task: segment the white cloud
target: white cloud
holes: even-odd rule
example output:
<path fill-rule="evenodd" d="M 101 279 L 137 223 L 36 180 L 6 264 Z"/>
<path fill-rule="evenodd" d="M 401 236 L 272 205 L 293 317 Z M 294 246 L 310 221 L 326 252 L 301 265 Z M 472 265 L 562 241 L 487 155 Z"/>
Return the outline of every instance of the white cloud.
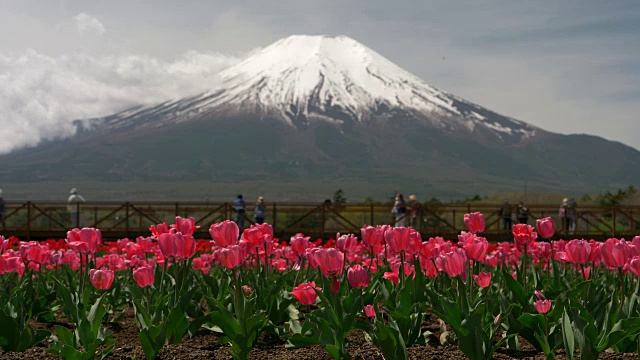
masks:
<path fill-rule="evenodd" d="M 95 57 L 87 54 L 76 54 L 53 57 L 41 54 L 32 49 L 18 54 L 0 54 L 0 140 L 0 153 L 5 153 L 20 147 L 37 145 L 42 140 L 71 136 L 74 132 L 73 120 L 107 115 L 135 105 L 152 103 L 192 95 L 212 89 L 216 84 L 218 71 L 236 62 L 237 58 L 215 53 L 187 52 L 173 61 L 164 61 L 153 57 L 132 55 L 124 56 Z"/>
<path fill-rule="evenodd" d="M 89 15 L 85 13 L 80 13 L 74 17 L 74 19 L 77 31 L 82 35 L 91 33 L 101 35 L 105 33 L 106 29 L 102 22 L 95 17 Z"/>

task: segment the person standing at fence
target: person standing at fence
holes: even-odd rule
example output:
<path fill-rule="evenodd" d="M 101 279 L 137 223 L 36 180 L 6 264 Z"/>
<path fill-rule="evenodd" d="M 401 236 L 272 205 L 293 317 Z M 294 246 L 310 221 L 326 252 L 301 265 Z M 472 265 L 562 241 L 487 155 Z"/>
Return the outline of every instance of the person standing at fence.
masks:
<path fill-rule="evenodd" d="M 3 192 L 1 188 L 0 190 L 0 220 L 1 218 L 3 232 L 6 232 L 6 209 L 5 202 L 3 196 Z"/>
<path fill-rule="evenodd" d="M 399 227 L 404 227 L 406 222 L 406 212 L 407 208 L 402 194 L 398 193 L 395 199 L 394 205 L 392 209 L 392 212 L 394 216 L 394 226 Z"/>
<path fill-rule="evenodd" d="M 75 188 L 70 189 L 70 195 L 68 199 L 67 210 L 69 214 L 73 228 L 79 227 L 79 212 L 78 214 L 79 203 L 87 201 L 77 192 L 79 191 Z"/>
<path fill-rule="evenodd" d="M 577 209 L 577 204 L 576 199 L 572 198 L 568 200 L 567 213 L 567 218 L 570 219 L 570 225 L 571 226 L 567 227 L 568 234 L 573 236 L 575 233 L 577 225 L 577 220 L 578 216 Z"/>
<path fill-rule="evenodd" d="M 417 224 L 417 219 L 419 208 L 419 204 L 415 195 L 413 194 L 409 196 L 409 201 L 407 205 L 408 210 L 409 222 L 409 226 L 413 228 L 415 228 Z"/>
<path fill-rule="evenodd" d="M 253 217 L 255 222 L 258 224 L 263 224 L 266 218 L 266 205 L 264 204 L 264 200 L 263 196 L 259 196 L 255 206 L 254 213 Z"/>
<path fill-rule="evenodd" d="M 236 213 L 235 220 L 235 221 L 238 226 L 241 233 L 242 233 L 244 226 L 245 214 L 246 208 L 246 204 L 241 193 L 240 193 L 234 201 L 234 209 Z"/>
<path fill-rule="evenodd" d="M 505 201 L 499 212 L 502 217 L 503 221 L 503 230 L 507 231 L 511 231 L 512 223 L 512 214 L 513 210 L 511 205 L 510 204 L 506 199 Z"/>
<path fill-rule="evenodd" d="M 529 211 L 528 206 L 527 208 L 523 201 L 520 201 L 517 208 L 518 212 L 518 220 L 520 224 L 526 224 L 528 223 Z"/>

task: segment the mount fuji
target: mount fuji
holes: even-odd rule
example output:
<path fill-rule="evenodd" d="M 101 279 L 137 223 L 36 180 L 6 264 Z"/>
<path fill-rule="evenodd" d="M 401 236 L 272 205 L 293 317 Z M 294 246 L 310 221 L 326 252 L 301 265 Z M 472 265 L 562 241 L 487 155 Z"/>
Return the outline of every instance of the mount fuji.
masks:
<path fill-rule="evenodd" d="M 390 191 L 406 188 L 442 196 L 520 189 L 525 180 L 532 190 L 589 191 L 635 184 L 640 175 L 640 152 L 625 145 L 593 136 L 555 134 L 492 111 L 428 84 L 364 45 L 346 36 L 291 36 L 273 43 L 219 74 L 219 81 L 205 93 L 150 105 L 142 105 L 102 118 L 77 121 L 78 132 L 73 138 L 46 142 L 34 148 L 20 150 L 0 157 L 0 181 L 51 181 L 69 176 L 78 181 L 144 182 L 149 180 L 179 183 L 193 181 L 217 183 L 252 184 L 264 192 L 277 183 L 306 184 L 324 194 L 329 189 L 353 189 L 357 196 L 371 196 L 365 188 Z"/>

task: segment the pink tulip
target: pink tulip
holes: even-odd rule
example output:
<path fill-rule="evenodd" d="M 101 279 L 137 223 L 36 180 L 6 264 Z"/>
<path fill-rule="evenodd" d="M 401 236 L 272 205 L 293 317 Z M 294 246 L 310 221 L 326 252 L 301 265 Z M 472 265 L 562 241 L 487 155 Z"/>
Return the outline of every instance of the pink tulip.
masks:
<path fill-rule="evenodd" d="M 448 276 L 453 277 L 461 275 L 465 273 L 465 267 L 467 260 L 464 250 L 455 247 L 452 251 L 441 255 L 436 259 L 436 264 L 447 273 Z"/>
<path fill-rule="evenodd" d="M 471 237 L 467 237 L 466 241 L 462 245 L 467 254 L 470 259 L 477 261 L 484 261 L 486 257 L 486 253 L 488 248 L 488 241 L 483 237 L 479 237 L 474 235 Z"/>
<path fill-rule="evenodd" d="M 640 256 L 640 236 L 635 236 L 630 243 L 631 250 L 632 256 Z"/>
<path fill-rule="evenodd" d="M 314 256 L 315 260 L 323 275 L 328 278 L 339 275 L 342 273 L 344 265 L 344 254 L 340 251 L 334 248 L 330 248 L 328 249 L 321 249 L 315 252 Z"/>
<path fill-rule="evenodd" d="M 108 270 L 90 269 L 90 280 L 94 287 L 99 290 L 106 290 L 110 289 L 113 283 L 115 275 L 113 271 Z"/>
<path fill-rule="evenodd" d="M 194 256 L 196 248 L 196 241 L 192 235 L 187 235 L 179 233 L 174 234 L 174 238 L 176 242 L 176 249 L 177 247 L 176 256 L 177 258 L 188 259 Z"/>
<path fill-rule="evenodd" d="M 464 215 L 464 222 L 468 230 L 472 233 L 477 233 L 485 231 L 485 219 L 483 214 L 479 212 L 467 214 Z"/>
<path fill-rule="evenodd" d="M 5 237 L 0 235 L 0 254 L 1 254 L 6 250 L 7 250 L 9 244 L 9 240 L 5 239 Z"/>
<path fill-rule="evenodd" d="M 585 280 L 587 280 L 589 279 L 591 267 L 584 267 L 582 270 L 581 274 Z"/>
<path fill-rule="evenodd" d="M 345 235 L 339 236 L 336 242 L 337 244 L 337 248 L 341 251 L 346 253 L 355 251 L 357 246 L 358 240 L 356 236 L 352 234 L 347 234 L 349 235 Z"/>
<path fill-rule="evenodd" d="M 217 254 L 217 258 L 222 266 L 229 269 L 232 269 L 241 265 L 245 257 L 244 252 L 240 246 L 236 245 L 232 245 L 220 250 Z"/>
<path fill-rule="evenodd" d="M 155 272 L 154 268 L 151 265 L 145 264 L 133 270 L 133 277 L 139 287 L 143 288 L 154 284 Z"/>
<path fill-rule="evenodd" d="M 640 256 L 635 256 L 629 260 L 628 266 L 629 270 L 637 276 L 640 277 Z"/>
<path fill-rule="evenodd" d="M 582 240 L 576 240 L 578 239 L 569 241 L 565 245 L 565 256 L 568 261 L 575 264 L 583 264 L 588 261 L 591 251 L 591 247 L 588 241 Z"/>
<path fill-rule="evenodd" d="M 74 229 L 67 232 L 67 237 L 66 241 L 73 250 L 83 254 L 96 252 L 96 251 L 102 240 L 102 238 L 100 230 L 92 228 L 84 228 L 82 229 Z"/>
<path fill-rule="evenodd" d="M 393 253 L 397 253 L 406 252 L 409 248 L 410 243 L 409 240 L 410 228 L 404 227 L 396 227 L 394 228 L 390 228 L 384 232 L 384 237 L 386 242 Z"/>
<path fill-rule="evenodd" d="M 552 305 L 552 304 L 551 300 L 536 300 L 538 301 L 534 302 L 534 306 L 538 312 L 543 314 L 547 313 L 550 309 Z"/>
<path fill-rule="evenodd" d="M 473 274 L 473 279 L 476 284 L 481 288 L 484 288 L 490 285 L 491 280 L 492 276 L 492 273 L 481 272 L 477 275 Z"/>
<path fill-rule="evenodd" d="M 336 295 L 339 293 L 341 286 L 340 282 L 337 277 L 334 277 L 331 282 L 330 291 L 331 289 L 332 294 Z"/>
<path fill-rule="evenodd" d="M 162 224 L 155 225 L 151 225 L 149 229 L 152 234 L 153 237 L 158 237 L 162 234 L 171 232 L 169 226 L 165 223 L 160 223 Z"/>
<path fill-rule="evenodd" d="M 370 282 L 370 277 L 368 271 L 360 265 L 357 265 L 350 267 L 347 273 L 347 278 L 349 283 L 352 288 L 365 288 L 369 286 Z"/>
<path fill-rule="evenodd" d="M 364 307 L 364 312 L 366 316 L 371 318 L 376 316 L 375 307 L 374 309 L 373 305 L 367 305 L 365 306 Z"/>
<path fill-rule="evenodd" d="M 175 224 L 171 226 L 176 229 L 176 231 L 181 233 L 185 235 L 192 235 L 199 226 L 195 226 L 195 218 L 191 217 L 187 219 L 177 216 L 175 220 Z"/>
<path fill-rule="evenodd" d="M 601 247 L 601 255 L 602 259 L 607 266 L 612 267 L 624 267 L 631 254 L 631 250 L 627 242 L 623 239 L 618 240 L 614 238 L 609 238 Z"/>
<path fill-rule="evenodd" d="M 236 223 L 229 220 L 222 221 L 224 222 L 211 225 L 209 232 L 213 240 L 214 244 L 218 246 L 223 248 L 228 246 L 237 244 L 239 233 L 239 229 Z"/>
<path fill-rule="evenodd" d="M 5 256 L 6 254 L 0 257 L 0 274 L 4 274 L 14 272 L 14 271 L 18 272 L 21 263 L 24 271 L 24 264 L 21 258 L 16 256 Z"/>
<path fill-rule="evenodd" d="M 303 234 L 299 233 L 290 238 L 290 245 L 292 250 L 297 257 L 305 256 L 307 250 L 310 246 L 309 241 L 310 237 L 305 237 Z"/>
<path fill-rule="evenodd" d="M 384 231 L 379 227 L 366 226 L 361 229 L 361 235 L 363 244 L 367 247 L 372 248 L 377 246 L 383 242 L 384 236 Z"/>
<path fill-rule="evenodd" d="M 392 282 L 396 287 L 399 283 L 399 275 L 397 271 L 393 271 L 389 272 L 385 272 L 383 275 L 383 278 L 392 281 Z"/>
<path fill-rule="evenodd" d="M 317 296 L 316 290 L 323 290 L 320 288 L 316 287 L 315 282 L 304 283 L 299 285 L 293 289 L 292 294 L 302 305 L 310 305 L 316 302 Z"/>
<path fill-rule="evenodd" d="M 170 258 L 176 257 L 177 249 L 176 244 L 173 233 L 161 233 L 158 238 L 158 245 L 163 255 Z"/>
<path fill-rule="evenodd" d="M 264 236 L 268 236 L 268 240 L 272 240 L 274 235 L 273 226 L 267 223 L 262 223 L 264 224 L 256 224 L 252 225 L 252 227 L 256 227 L 260 229 L 263 235 Z"/>
<path fill-rule="evenodd" d="M 201 257 L 199 257 L 193 259 L 192 265 L 194 269 L 200 271 L 205 275 L 209 274 L 211 267 L 211 263 Z"/>
<path fill-rule="evenodd" d="M 253 226 L 244 230 L 242 235 L 242 239 L 246 241 L 251 248 L 262 248 L 264 245 L 266 239 L 263 236 L 262 230 L 258 227 Z"/>
<path fill-rule="evenodd" d="M 529 244 L 536 240 L 537 234 L 530 225 L 524 224 L 517 224 L 512 227 L 512 232 L 514 237 L 514 241 L 516 245 L 516 248 L 520 251 L 524 251 L 525 248 L 529 246 Z"/>
<path fill-rule="evenodd" d="M 250 297 L 252 293 L 252 290 L 250 286 L 246 285 L 242 285 L 241 289 L 246 297 Z"/>
<path fill-rule="evenodd" d="M 554 223 L 552 219 L 553 218 L 547 217 L 546 218 L 538 219 L 536 221 L 536 226 L 539 234 L 544 238 L 548 238 L 552 237 L 555 233 Z"/>

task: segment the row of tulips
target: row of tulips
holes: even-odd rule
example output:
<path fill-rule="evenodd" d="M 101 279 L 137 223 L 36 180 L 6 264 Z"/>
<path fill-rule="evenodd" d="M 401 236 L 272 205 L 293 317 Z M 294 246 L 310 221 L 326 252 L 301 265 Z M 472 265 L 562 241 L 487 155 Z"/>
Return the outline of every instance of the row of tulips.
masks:
<path fill-rule="evenodd" d="M 107 357 L 115 342 L 105 323 L 119 320 L 126 308 L 133 308 L 141 346 L 149 360 L 155 358 L 165 345 L 173 344 L 203 328 L 217 333 L 235 359 L 246 359 L 262 333 L 270 333 L 285 339 L 288 347 L 322 346 L 334 359 L 348 359 L 345 338 L 354 330 L 366 331 L 368 339 L 389 359 L 407 359 L 407 347 L 432 341 L 457 345 L 471 359 L 490 359 L 500 346 L 518 350 L 522 337 L 550 359 L 563 347 L 570 359 L 576 349 L 582 359 L 595 359 L 602 351 L 640 352 L 640 236 L 629 241 L 613 238 L 603 242 L 582 239 L 549 241 L 555 230 L 551 218 L 538 220 L 536 228 L 521 223 L 513 227 L 514 242 L 490 244 L 481 235 L 486 225 L 482 213 L 465 214 L 467 230 L 454 241 L 436 237 L 425 240 L 413 228 L 381 226 L 361 228 L 360 238 L 352 234 L 340 235 L 324 245 L 299 233 L 286 242 L 275 239 L 271 225 L 254 225 L 241 233 L 234 222 L 226 221 L 209 226 L 212 241 L 194 240 L 195 220 L 177 217 L 174 224 L 153 224 L 150 236 L 104 244 L 99 229 L 72 229 L 64 242 L 24 242 L 0 237 L 0 282 L 7 291 L 0 293 L 0 330 L 0 346 L 6 351 L 21 351 L 47 340 L 50 352 L 69 359 L 90 359 Z M 53 321 L 59 309 L 75 329 L 56 326 L 53 333 L 32 329 L 31 320 Z M 422 329 L 429 316 L 443 324 L 438 336 Z"/>

